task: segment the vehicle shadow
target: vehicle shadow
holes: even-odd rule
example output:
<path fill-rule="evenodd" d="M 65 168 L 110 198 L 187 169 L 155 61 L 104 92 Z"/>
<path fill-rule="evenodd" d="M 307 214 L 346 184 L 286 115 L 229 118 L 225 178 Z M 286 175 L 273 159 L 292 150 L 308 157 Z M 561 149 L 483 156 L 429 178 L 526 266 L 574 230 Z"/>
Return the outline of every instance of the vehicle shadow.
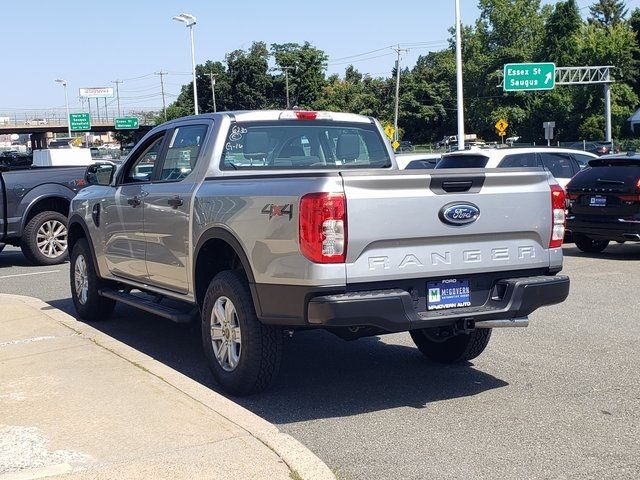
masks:
<path fill-rule="evenodd" d="M 6 247 L 0 254 L 0 268 L 11 267 L 33 267 L 37 265 L 35 265 L 29 262 L 19 249 L 9 248 L 11 247 Z"/>
<path fill-rule="evenodd" d="M 565 245 L 563 249 L 563 254 L 568 257 L 576 257 L 602 259 L 607 260 L 630 261 L 640 261 L 640 243 L 630 243 L 620 244 L 613 242 L 601 253 L 584 253 L 572 244 Z"/>
<path fill-rule="evenodd" d="M 325 331 L 296 332 L 292 338 L 286 338 L 280 374 L 270 389 L 264 393 L 244 398 L 232 399 L 270 422 L 283 424 L 308 420 L 348 416 L 400 407 L 425 408 L 429 403 L 470 396 L 509 385 L 504 381 L 477 369 L 470 363 L 462 366 L 446 366 L 428 362 L 407 338 L 395 336 L 391 341 L 408 340 L 407 345 L 389 344 L 379 337 L 366 338 L 351 342 L 346 342 Z M 123 306 L 118 306 L 112 320 L 90 324 L 96 329 L 146 354 L 202 384 L 213 389 L 218 390 L 206 365 L 202 350 L 198 325 L 181 325 Z M 48 302 L 53 306 L 74 315 L 71 299 Z"/>

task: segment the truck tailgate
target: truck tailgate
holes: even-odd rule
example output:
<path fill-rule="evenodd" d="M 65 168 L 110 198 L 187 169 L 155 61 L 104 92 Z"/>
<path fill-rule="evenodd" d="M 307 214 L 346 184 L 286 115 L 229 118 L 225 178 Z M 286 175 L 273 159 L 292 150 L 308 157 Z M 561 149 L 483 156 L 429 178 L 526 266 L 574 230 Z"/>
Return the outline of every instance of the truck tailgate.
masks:
<path fill-rule="evenodd" d="M 548 267 L 550 260 L 548 246 L 551 233 L 551 198 L 548 173 L 540 170 L 491 170 L 473 171 L 403 171 L 383 173 L 363 172 L 342 172 L 342 176 L 347 205 L 348 243 L 346 265 L 347 283 L 393 280 L 408 278 L 453 277 L 465 274 Z M 478 208 L 480 213 L 476 221 L 463 225 L 451 225 L 443 222 L 440 217 L 446 205 L 468 202 Z"/>

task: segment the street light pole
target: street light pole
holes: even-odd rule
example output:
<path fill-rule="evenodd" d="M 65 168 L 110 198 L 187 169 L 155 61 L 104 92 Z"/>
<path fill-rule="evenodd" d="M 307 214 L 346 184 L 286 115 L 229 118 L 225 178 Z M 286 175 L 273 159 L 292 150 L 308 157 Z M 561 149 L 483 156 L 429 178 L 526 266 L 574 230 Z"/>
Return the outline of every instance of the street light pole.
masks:
<path fill-rule="evenodd" d="M 192 66 L 193 85 L 194 105 L 194 111 L 197 116 L 199 114 L 198 101 L 197 95 L 196 72 L 195 53 L 193 33 L 193 27 L 196 23 L 196 17 L 190 14 L 186 13 L 180 13 L 182 14 L 173 17 L 173 19 L 180 22 L 185 24 L 189 29 L 190 35 L 191 48 Z"/>
<path fill-rule="evenodd" d="M 456 33 L 456 67 L 457 89 L 457 116 L 458 138 L 458 150 L 465 150 L 464 117 L 463 86 L 461 39 L 460 0 L 455 0 L 455 11 Z"/>
<path fill-rule="evenodd" d="M 66 80 L 62 79 L 56 79 L 55 82 L 60 83 L 61 83 L 64 89 L 65 99 L 66 114 L 67 118 L 68 132 L 68 136 L 71 137 L 70 116 L 68 99 L 67 88 L 67 84 Z"/>

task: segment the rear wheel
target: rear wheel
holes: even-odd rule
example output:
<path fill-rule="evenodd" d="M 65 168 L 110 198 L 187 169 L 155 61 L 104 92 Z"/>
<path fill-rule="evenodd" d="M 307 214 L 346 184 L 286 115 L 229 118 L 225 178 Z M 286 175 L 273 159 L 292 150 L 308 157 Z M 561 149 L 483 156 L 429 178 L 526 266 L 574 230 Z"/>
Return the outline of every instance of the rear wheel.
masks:
<path fill-rule="evenodd" d="M 492 333 L 492 329 L 476 329 L 469 333 L 464 333 L 456 335 L 452 337 L 441 337 L 439 334 L 439 329 L 424 329 L 420 330 L 411 330 L 410 334 L 414 342 L 423 355 L 429 359 L 441 363 L 455 363 L 466 362 L 477 357 L 484 351 L 488 344 Z"/>
<path fill-rule="evenodd" d="M 97 275 L 88 243 L 85 238 L 81 238 L 75 244 L 71 253 L 70 278 L 70 284 L 74 306 L 77 312 L 82 319 L 88 321 L 97 321 L 104 320 L 111 316 L 115 306 L 115 301 L 99 295 L 99 289 L 103 286 L 103 282 Z"/>
<path fill-rule="evenodd" d="M 234 395 L 246 395 L 259 392 L 267 388 L 278 372 L 281 360 L 283 337 L 282 330 L 276 327 L 264 325 L 257 318 L 246 278 L 240 271 L 224 271 L 215 276 L 208 287 L 202 310 L 202 333 L 203 347 L 211 370 L 215 379 L 224 390 Z"/>
<path fill-rule="evenodd" d="M 574 242 L 577 247 L 582 251 L 588 253 L 599 253 L 605 250 L 609 244 L 609 240 L 596 240 L 589 237 L 585 235 L 579 234 L 574 234 Z"/>
<path fill-rule="evenodd" d="M 24 230 L 20 246 L 23 253 L 28 260 L 32 263 L 40 265 L 52 265 L 61 263 L 68 259 L 67 250 L 67 234 L 66 217 L 60 213 L 53 211 L 45 211 L 34 216 L 27 224 Z"/>

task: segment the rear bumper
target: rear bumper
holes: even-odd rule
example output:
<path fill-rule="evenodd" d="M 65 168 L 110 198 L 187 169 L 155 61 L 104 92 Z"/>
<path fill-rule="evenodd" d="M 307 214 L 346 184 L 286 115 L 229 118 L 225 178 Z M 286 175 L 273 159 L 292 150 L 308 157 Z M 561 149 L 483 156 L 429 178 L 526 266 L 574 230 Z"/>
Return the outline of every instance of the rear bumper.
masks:
<path fill-rule="evenodd" d="M 392 332 L 450 325 L 460 320 L 474 322 L 503 319 L 512 319 L 525 317 L 540 307 L 560 303 L 567 298 L 571 282 L 566 275 L 500 279 L 495 285 L 488 300 L 484 305 L 465 308 L 421 312 L 416 307 L 418 300 L 405 290 L 398 289 L 363 291 L 314 297 L 308 303 L 308 324 L 320 327 L 344 327 L 369 326 Z"/>
<path fill-rule="evenodd" d="M 640 219 L 608 218 L 603 221 L 581 219 L 580 217 L 570 216 L 567 219 L 567 231 L 573 235 L 578 234 L 587 235 L 594 238 L 601 239 L 621 241 L 625 241 L 640 240 Z"/>

